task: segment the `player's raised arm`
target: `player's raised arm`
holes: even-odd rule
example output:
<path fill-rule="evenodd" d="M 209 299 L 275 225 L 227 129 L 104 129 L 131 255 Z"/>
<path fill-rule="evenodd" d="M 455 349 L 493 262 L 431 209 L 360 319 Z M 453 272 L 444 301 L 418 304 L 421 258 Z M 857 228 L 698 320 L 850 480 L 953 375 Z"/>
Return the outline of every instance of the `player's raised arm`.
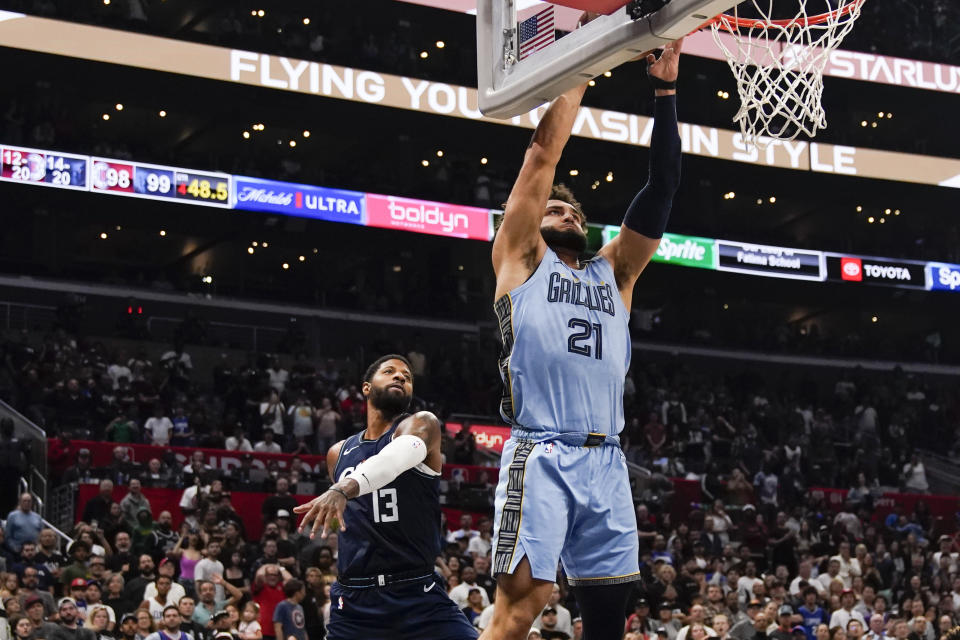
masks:
<path fill-rule="evenodd" d="M 618 287 L 628 309 L 631 304 L 633 285 L 656 251 L 667 224 L 674 195 L 679 186 L 681 166 L 681 141 L 679 136 L 676 109 L 676 83 L 682 38 L 666 46 L 658 60 L 652 54 L 647 56 L 648 73 L 656 91 L 654 124 L 652 132 L 648 181 L 631 203 L 626 213 L 619 235 L 598 252 L 609 259 L 613 265 Z"/>
<path fill-rule="evenodd" d="M 506 204 L 504 218 L 493 243 L 493 265 L 498 281 L 498 296 L 526 280 L 536 267 L 545 252 L 546 245 L 540 234 L 540 226 L 553 182 L 556 168 L 572 130 L 586 85 L 568 91 L 553 101 L 538 124 L 525 154 L 523 164 Z"/>

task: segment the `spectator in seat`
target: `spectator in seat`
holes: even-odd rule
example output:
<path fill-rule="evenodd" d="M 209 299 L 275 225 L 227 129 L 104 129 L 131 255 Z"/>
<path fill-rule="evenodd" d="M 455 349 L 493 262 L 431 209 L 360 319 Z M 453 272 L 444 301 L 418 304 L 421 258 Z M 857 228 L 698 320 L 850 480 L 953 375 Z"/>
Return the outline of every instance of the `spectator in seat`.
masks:
<path fill-rule="evenodd" d="M 274 441 L 275 435 L 274 431 L 265 428 L 263 432 L 263 440 L 258 442 L 254 446 L 254 451 L 261 453 L 273 453 L 275 454 L 282 453 L 281 445 Z"/>
<path fill-rule="evenodd" d="M 303 583 L 296 579 L 291 579 L 283 584 L 284 599 L 275 606 L 273 618 L 274 637 L 289 640 L 308 640 L 305 625 L 305 617 L 301 603 L 305 596 L 305 588 Z"/>
<path fill-rule="evenodd" d="M 706 615 L 706 611 L 703 605 L 695 604 L 690 607 L 686 625 L 678 631 L 676 640 L 686 640 L 688 637 L 691 640 L 704 640 L 708 636 L 712 637 L 717 635 L 715 630 L 705 625 Z M 702 627 L 702 631 L 706 634 L 703 638 L 695 639 L 690 636 L 691 631 L 696 626 Z"/>
<path fill-rule="evenodd" d="M 268 431 L 272 431 L 275 439 L 282 440 L 284 433 L 284 427 L 283 420 L 285 413 L 285 408 L 280 398 L 279 394 L 275 389 L 271 389 L 266 395 L 260 405 L 259 409 L 261 418 L 261 422 L 264 432 Z"/>
<path fill-rule="evenodd" d="M 30 493 L 24 492 L 19 496 L 18 508 L 10 512 L 7 516 L 4 528 L 6 546 L 12 553 L 19 554 L 24 543 L 29 542 L 36 542 L 43 525 L 41 516 L 33 511 L 33 498 Z"/>
<path fill-rule="evenodd" d="M 477 626 L 478 620 L 484 609 L 482 602 L 481 589 L 477 587 L 469 589 L 467 598 L 468 602 L 467 607 L 461 609 L 473 626 Z"/>
<path fill-rule="evenodd" d="M 154 581 L 146 585 L 143 596 L 146 601 L 156 597 L 158 590 L 157 584 L 160 579 L 166 577 L 170 578 L 171 584 L 166 599 L 166 604 L 177 604 L 181 598 L 186 595 L 186 590 L 184 586 L 175 580 L 174 580 L 177 568 L 175 563 L 168 558 L 163 558 L 158 564 L 156 570 L 157 576 Z"/>
<path fill-rule="evenodd" d="M 139 603 L 146 599 L 144 596 L 147 585 L 156 580 L 156 567 L 152 557 L 148 554 L 144 553 L 139 556 L 136 576 L 129 580 L 124 587 L 124 598 L 129 602 Z"/>
<path fill-rule="evenodd" d="M 292 578 L 289 573 L 277 564 L 265 564 L 257 570 L 251 588 L 252 599 L 260 606 L 260 624 L 264 632 L 264 638 L 276 640 L 273 616 L 277 605 L 286 598 L 282 585 L 285 581 Z M 282 638 L 278 640 L 286 640 Z"/>
<path fill-rule="evenodd" d="M 187 633 L 196 640 L 205 640 L 208 630 L 194 621 L 193 616 L 195 612 L 196 605 L 196 601 L 193 596 L 185 595 L 178 600 L 177 607 L 181 615 L 181 630 Z"/>
<path fill-rule="evenodd" d="M 198 601 L 193 616 L 193 621 L 205 628 L 209 628 L 214 616 L 229 604 L 237 604 L 243 596 L 242 592 L 223 580 L 218 574 L 213 581 L 197 581 L 196 585 L 198 597 Z M 216 599 L 216 586 L 222 586 L 229 595 L 229 599 L 221 600 Z"/>
<path fill-rule="evenodd" d="M 95 481 L 97 476 L 97 471 L 93 467 L 91 463 L 91 454 L 89 449 L 85 448 L 80 448 L 77 453 L 76 463 L 66 469 L 62 478 L 62 483 L 91 483 Z"/>
<path fill-rule="evenodd" d="M 36 629 L 31 620 L 27 617 L 23 617 L 21 618 L 11 620 L 11 632 L 10 636 L 11 640 L 33 640 Z"/>
<path fill-rule="evenodd" d="M 138 629 L 137 624 L 137 616 L 132 613 L 128 613 L 121 615 L 117 630 L 117 640 L 135 640 L 136 638 Z"/>
<path fill-rule="evenodd" d="M 902 473 L 903 485 L 906 491 L 912 493 L 928 493 L 929 487 L 924 466 L 917 454 L 912 454 L 909 462 L 904 465 Z"/>
<path fill-rule="evenodd" d="M 467 597 L 470 589 L 480 587 L 476 583 L 476 571 L 472 566 L 466 565 L 460 568 L 459 577 L 459 584 L 451 589 L 449 593 L 450 598 L 457 604 L 458 608 L 462 609 L 468 606 Z M 481 589 L 482 593 L 482 602 L 484 607 L 488 606 L 490 602 L 485 590 Z"/>
<path fill-rule="evenodd" d="M 317 447 L 316 451 L 321 455 L 325 455 L 331 446 L 336 442 L 337 436 L 337 426 L 341 422 L 342 418 L 341 414 L 334 408 L 330 398 L 326 396 L 321 399 L 321 404 L 317 411 Z"/>
<path fill-rule="evenodd" d="M 26 599 L 23 608 L 25 615 L 31 626 L 31 634 L 35 631 L 40 629 L 46 618 L 53 615 L 45 613 L 46 607 L 42 598 L 38 595 L 33 595 Z M 18 640 L 22 640 L 18 635 Z"/>
<path fill-rule="evenodd" d="M 135 640 L 144 640 L 156 631 L 156 624 L 154 618 L 148 610 L 144 609 L 138 609 L 135 611 L 137 626 Z"/>
<path fill-rule="evenodd" d="M 125 581 L 122 573 L 118 572 L 112 574 L 108 579 L 106 585 L 106 591 L 103 600 L 104 604 L 112 608 L 118 616 L 122 616 L 124 611 L 130 611 L 133 607 L 132 603 L 128 602 L 123 596 Z"/>
<path fill-rule="evenodd" d="M 89 579 L 90 575 L 86 562 L 90 554 L 90 549 L 89 545 L 81 540 L 77 540 L 72 543 L 68 549 L 68 554 L 71 559 L 71 563 L 63 568 L 60 573 L 59 579 L 61 584 L 65 586 L 70 584 L 76 579 L 80 578 L 84 580 Z"/>
<path fill-rule="evenodd" d="M 852 619 L 859 621 L 862 628 L 866 626 L 862 615 L 854 609 L 856 598 L 852 589 L 847 588 L 842 590 L 840 601 L 841 601 L 841 608 L 834 611 L 831 616 L 829 625 L 832 629 L 836 626 L 846 630 L 848 622 Z"/>
<path fill-rule="evenodd" d="M 539 621 L 539 635 L 544 640 L 570 640 L 571 635 L 557 628 L 557 609 L 548 605 L 542 612 Z"/>
<path fill-rule="evenodd" d="M 174 414 L 172 420 L 173 430 L 171 440 L 172 446 L 194 446 L 196 443 L 196 434 L 191 428 L 188 417 L 183 406 L 179 404 L 174 410 Z"/>
<path fill-rule="evenodd" d="M 172 483 L 169 470 L 164 467 L 160 459 L 156 458 L 151 458 L 147 464 L 147 468 L 144 473 L 141 480 L 142 486 L 152 488 L 161 488 L 170 487 Z"/>
<path fill-rule="evenodd" d="M 471 540 L 475 537 L 479 536 L 479 531 L 472 529 L 473 520 L 473 516 L 468 513 L 463 513 L 459 518 L 460 528 L 450 532 L 447 536 L 447 542 L 456 542 L 464 538 Z"/>
<path fill-rule="evenodd" d="M 573 631 L 572 626 L 572 618 L 569 610 L 564 607 L 560 604 L 561 598 L 561 593 L 560 586 L 554 582 L 551 593 L 547 603 L 547 608 L 553 609 L 555 618 L 550 630 L 566 633 L 568 636 L 572 636 Z M 542 613 L 540 619 L 534 622 L 534 626 L 540 627 L 542 632 L 545 626 Z M 485 601 L 489 604 L 489 600 Z"/>
<path fill-rule="evenodd" d="M 253 601 L 248 601 L 244 607 L 238 627 L 238 633 L 240 640 L 262 640 L 263 636 L 259 621 L 260 610 L 258 604 Z"/>
<path fill-rule="evenodd" d="M 268 497 L 263 503 L 261 511 L 265 521 L 276 519 L 277 511 L 284 510 L 292 514 L 293 509 L 298 505 L 297 501 L 289 492 L 289 479 L 285 476 L 279 476 L 276 481 L 276 489 L 275 494 Z"/>
<path fill-rule="evenodd" d="M 164 408 L 161 404 L 157 403 L 154 408 L 153 415 L 144 422 L 145 437 L 148 443 L 155 446 L 165 447 L 169 445 L 174 427 L 172 422 L 165 414 Z"/>
<path fill-rule="evenodd" d="M 136 422 L 129 418 L 127 408 L 121 405 L 117 408 L 116 415 L 112 421 L 108 424 L 105 430 L 105 438 L 107 442 L 124 443 L 132 443 L 140 441 L 139 431 Z"/>
<path fill-rule="evenodd" d="M 762 610 L 763 602 L 753 599 L 747 605 L 747 619 L 736 624 L 731 628 L 730 637 L 739 640 L 753 640 L 759 633 L 761 638 L 765 638 L 769 620 L 766 615 Z"/>
<path fill-rule="evenodd" d="M 246 437 L 246 433 L 244 429 L 240 424 L 234 428 L 233 434 L 226 439 L 225 444 L 226 450 L 231 451 L 249 452 L 253 451 L 253 445 L 250 440 Z"/>
<path fill-rule="evenodd" d="M 59 599 L 58 606 L 58 616 L 59 622 L 55 624 L 47 623 L 41 627 L 40 634 L 45 640 L 98 640 L 95 632 L 80 626 L 79 612 L 76 601 L 69 597 Z"/>
<path fill-rule="evenodd" d="M 52 616 L 56 610 L 54 600 L 49 590 L 52 585 L 48 585 L 46 589 L 39 589 L 39 573 L 40 567 L 30 565 L 23 568 L 21 576 L 22 585 L 17 594 L 22 604 L 22 608 L 24 612 L 28 612 L 30 604 L 38 602 L 42 605 L 44 616 Z"/>
<path fill-rule="evenodd" d="M 172 515 L 169 511 L 165 510 L 160 512 L 152 530 L 151 536 L 146 545 L 146 550 L 156 561 L 168 555 L 175 547 L 179 539 L 178 533 L 171 528 L 172 522 Z"/>
<path fill-rule="evenodd" d="M 214 576 L 223 576 L 225 570 L 223 564 L 217 559 L 221 550 L 221 544 L 212 538 L 205 546 L 202 559 L 197 562 L 194 568 L 194 577 L 196 581 L 213 581 Z M 226 595 L 223 585 L 215 585 L 215 598 L 219 601 L 226 601 Z"/>
<path fill-rule="evenodd" d="M 470 537 L 467 549 L 471 557 L 475 559 L 489 556 L 492 546 L 492 522 L 490 518 L 486 516 L 481 516 L 478 521 L 478 535 Z"/>
<path fill-rule="evenodd" d="M 128 527 L 132 530 L 136 530 L 139 526 L 139 520 L 138 515 L 143 509 L 151 513 L 151 508 L 149 500 L 145 497 L 141 491 L 141 483 L 139 479 L 134 478 L 129 481 L 128 492 L 120 502 L 120 506 L 122 510 L 124 519 Z"/>
<path fill-rule="evenodd" d="M 159 630 L 147 636 L 147 640 L 189 640 L 187 633 L 181 629 L 182 619 L 181 613 L 176 605 L 167 605 L 162 610 L 160 620 Z"/>

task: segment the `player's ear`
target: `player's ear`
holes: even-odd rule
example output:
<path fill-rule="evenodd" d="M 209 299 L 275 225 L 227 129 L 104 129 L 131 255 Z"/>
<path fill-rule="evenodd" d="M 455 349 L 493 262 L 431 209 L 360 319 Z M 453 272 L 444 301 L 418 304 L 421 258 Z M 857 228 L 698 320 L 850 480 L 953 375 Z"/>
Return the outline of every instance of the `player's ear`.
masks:
<path fill-rule="evenodd" d="M 366 381 L 362 383 L 361 390 L 362 394 L 365 398 L 369 396 L 371 388 L 371 383 Z"/>

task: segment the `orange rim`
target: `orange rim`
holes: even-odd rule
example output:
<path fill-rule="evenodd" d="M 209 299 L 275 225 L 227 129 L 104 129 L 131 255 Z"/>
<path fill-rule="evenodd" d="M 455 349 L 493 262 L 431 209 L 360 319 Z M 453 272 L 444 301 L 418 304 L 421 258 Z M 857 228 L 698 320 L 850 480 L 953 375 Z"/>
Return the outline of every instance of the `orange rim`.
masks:
<path fill-rule="evenodd" d="M 814 26 L 845 15 L 850 13 L 861 6 L 865 0 L 855 0 L 849 4 L 837 10 L 807 17 L 802 19 L 766 20 L 747 18 L 743 18 L 729 14 L 720 14 L 707 22 L 700 28 L 715 25 L 730 32 L 740 29 L 753 29 L 774 26 L 782 28 L 805 27 Z"/>

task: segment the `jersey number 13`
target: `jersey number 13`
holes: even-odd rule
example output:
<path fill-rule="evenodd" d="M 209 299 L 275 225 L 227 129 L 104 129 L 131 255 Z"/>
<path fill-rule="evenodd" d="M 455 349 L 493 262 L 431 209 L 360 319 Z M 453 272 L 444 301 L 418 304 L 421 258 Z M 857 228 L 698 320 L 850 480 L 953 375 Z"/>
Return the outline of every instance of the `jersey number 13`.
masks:
<path fill-rule="evenodd" d="M 397 490 L 394 488 L 385 488 L 374 493 L 372 498 L 374 523 L 384 523 L 395 522 L 399 520 L 397 500 Z"/>

